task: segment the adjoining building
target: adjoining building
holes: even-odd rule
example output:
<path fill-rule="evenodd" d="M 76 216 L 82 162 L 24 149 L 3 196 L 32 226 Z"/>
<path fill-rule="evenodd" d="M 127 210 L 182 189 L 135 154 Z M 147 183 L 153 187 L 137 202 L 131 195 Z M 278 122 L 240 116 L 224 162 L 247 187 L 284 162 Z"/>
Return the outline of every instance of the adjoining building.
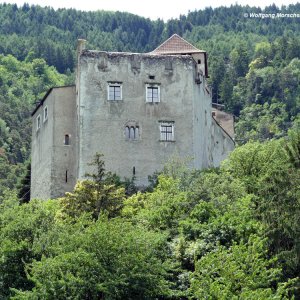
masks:
<path fill-rule="evenodd" d="M 152 52 L 143 54 L 137 53 L 110 52 L 85 50 L 85 40 L 79 40 L 77 52 L 78 56 L 76 86 L 56 87 L 50 89 L 33 112 L 31 192 L 31 197 L 45 199 L 59 197 L 72 190 L 77 180 L 84 179 L 86 173 L 91 171 L 89 164 L 97 152 L 104 154 L 106 170 L 117 173 L 121 178 L 131 178 L 135 176 L 137 185 L 143 186 L 148 184 L 148 176 L 162 169 L 165 163 L 173 156 L 187 157 L 191 158 L 191 167 L 201 169 L 219 165 L 234 148 L 233 133 L 233 120 L 226 118 L 227 133 L 213 115 L 224 115 L 212 110 L 211 92 L 206 83 L 208 72 L 206 52 L 198 49 L 177 35 L 174 35 Z"/>

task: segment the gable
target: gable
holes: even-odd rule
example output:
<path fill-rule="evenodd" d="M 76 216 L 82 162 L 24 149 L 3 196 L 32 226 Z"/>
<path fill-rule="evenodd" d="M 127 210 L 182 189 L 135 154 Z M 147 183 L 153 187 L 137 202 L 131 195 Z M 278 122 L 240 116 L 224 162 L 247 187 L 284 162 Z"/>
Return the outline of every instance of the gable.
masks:
<path fill-rule="evenodd" d="M 152 50 L 151 54 L 156 54 L 160 55 L 167 54 L 191 54 L 193 53 L 206 52 L 198 49 L 188 42 L 176 34 L 174 34 L 167 40 L 159 46 L 153 51 Z"/>

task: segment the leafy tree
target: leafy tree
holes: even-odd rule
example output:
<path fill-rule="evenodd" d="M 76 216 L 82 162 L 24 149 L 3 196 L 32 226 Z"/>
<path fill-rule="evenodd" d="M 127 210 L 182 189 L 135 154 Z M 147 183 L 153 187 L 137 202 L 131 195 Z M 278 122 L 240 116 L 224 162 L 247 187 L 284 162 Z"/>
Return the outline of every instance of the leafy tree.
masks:
<path fill-rule="evenodd" d="M 139 193 L 130 197 L 124 201 L 124 207 L 122 211 L 122 215 L 127 217 L 136 219 L 137 222 L 141 222 L 146 226 L 153 229 L 158 228 L 161 230 L 170 230 L 173 235 L 177 232 L 177 225 L 179 221 L 185 214 L 189 206 L 186 196 L 187 196 L 186 192 L 180 190 L 179 184 L 179 180 L 174 179 L 161 175 L 159 177 L 159 183 L 152 193 L 147 193 L 143 194 Z"/>
<path fill-rule="evenodd" d="M 24 162 L 28 160 L 30 156 L 30 139 L 32 132 L 31 127 L 30 114 L 36 104 L 43 96 L 47 89 L 53 86 L 63 85 L 66 80 L 66 76 L 60 74 L 52 67 L 47 66 L 44 60 L 35 58 L 22 62 L 10 55 L 6 56 L 0 54 L 0 85 L 0 129 L 1 133 L 0 138 L 0 173 L 4 175 L 0 177 L 0 195 L 2 189 L 1 187 L 16 188 L 19 180 L 25 172 L 25 168 Z"/>
<path fill-rule="evenodd" d="M 24 290 L 33 288 L 33 283 L 26 277 L 25 265 L 32 262 L 35 259 L 39 259 L 42 253 L 38 253 L 34 251 L 34 244 L 36 239 L 53 225 L 57 203 L 53 202 L 44 203 L 37 201 L 32 201 L 28 204 L 20 206 L 17 196 L 8 191 L 4 196 L 4 200 L 0 204 L 0 254 L 1 258 L 0 263 L 0 299 L 9 299 L 11 292 L 11 288 Z"/>
<path fill-rule="evenodd" d="M 248 70 L 249 58 L 249 56 L 247 46 L 245 43 L 240 43 L 242 44 L 238 44 L 231 52 L 230 55 L 230 59 L 232 63 L 234 73 L 235 77 L 236 78 L 245 76 Z"/>
<path fill-rule="evenodd" d="M 30 188 L 31 170 L 31 166 L 30 162 L 27 166 L 26 174 L 25 175 L 21 181 L 20 184 L 18 196 L 20 199 L 20 203 L 28 203 L 30 200 Z"/>
<path fill-rule="evenodd" d="M 31 263 L 27 269 L 29 279 L 34 285 L 33 290 L 22 291 L 22 289 L 14 290 L 16 295 L 10 299 L 37 299 L 41 298 L 54 299 L 97 299 L 101 298 L 110 299 L 152 299 L 167 292 L 167 285 L 164 279 L 165 268 L 161 261 L 164 242 L 163 236 L 158 233 L 149 232 L 118 219 L 112 220 L 102 219 L 88 224 L 82 217 L 77 224 L 67 222 L 62 226 L 58 224 L 61 232 L 58 236 L 54 235 L 57 241 L 52 241 L 50 253 Z M 48 234 L 52 232 L 57 233 L 55 226 Z"/>
<path fill-rule="evenodd" d="M 267 250 L 267 244 L 265 240 L 253 235 L 249 239 L 248 243 L 235 244 L 228 249 L 221 247 L 216 251 L 211 252 L 199 260 L 196 265 L 196 269 L 192 277 L 191 291 L 192 295 L 198 299 L 254 299 L 290 299 L 293 292 L 297 287 L 297 279 L 288 280 L 287 282 L 281 282 L 282 278 L 282 273 L 280 268 L 276 267 L 275 259 L 268 259 L 266 254 Z"/>
<path fill-rule="evenodd" d="M 104 167 L 104 162 L 101 154 L 97 153 L 94 158 L 92 163 L 90 164 L 96 168 L 96 173 L 86 174 L 86 176 L 91 178 L 91 180 L 87 180 L 79 181 L 76 185 L 73 193 L 66 193 L 66 196 L 61 199 L 63 207 L 63 212 L 73 217 L 79 216 L 84 212 L 90 212 L 94 218 L 98 218 L 99 214 L 106 213 L 111 217 L 116 216 L 121 208 L 125 195 L 125 187 L 116 186 L 113 181 L 115 177 L 110 173 L 106 173 Z"/>
<path fill-rule="evenodd" d="M 297 224 L 300 215 L 299 188 L 299 169 L 293 161 L 297 160 L 297 150 L 298 144 L 297 140 L 293 134 L 291 134 L 291 139 L 273 141 L 264 144 L 254 143 L 249 143 L 233 152 L 227 165 L 226 166 L 234 177 L 240 178 L 246 185 L 248 192 L 255 194 L 257 198 L 255 202 L 257 219 L 262 221 L 266 228 L 265 232 L 269 239 L 269 249 L 272 254 L 277 254 L 279 259 L 285 264 L 284 273 L 287 277 L 292 277 L 299 273 L 299 231 L 293 224 Z"/>
<path fill-rule="evenodd" d="M 244 108 L 241 112 L 240 119 L 236 126 L 236 138 L 238 142 L 244 143 L 250 140 L 257 140 L 262 141 L 274 138 L 278 138 L 283 136 L 286 134 L 288 127 L 288 116 L 285 109 L 285 105 L 280 103 L 272 103 L 270 106 L 267 102 L 263 105 L 259 104 L 253 104 Z"/>

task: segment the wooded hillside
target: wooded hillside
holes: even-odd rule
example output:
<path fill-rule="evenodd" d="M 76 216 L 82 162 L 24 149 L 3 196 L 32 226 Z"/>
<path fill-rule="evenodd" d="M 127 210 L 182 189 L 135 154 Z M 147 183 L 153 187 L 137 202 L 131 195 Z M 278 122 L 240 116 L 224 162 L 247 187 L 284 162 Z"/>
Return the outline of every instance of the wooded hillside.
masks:
<path fill-rule="evenodd" d="M 37 6 L 0 4 L 0 262 L 0 299 L 241 299 L 299 299 L 300 249 L 299 223 L 300 209 L 300 18 L 256 18 L 244 17 L 244 13 L 294 13 L 300 13 L 300 3 L 279 9 L 274 5 L 264 9 L 238 6 L 213 8 L 192 12 L 165 23 L 161 20 L 153 21 L 127 13 L 115 12 L 83 12 L 70 9 L 55 9 Z M 209 59 L 209 82 L 213 92 L 213 101 L 223 105 L 225 109 L 235 115 L 237 148 L 220 168 L 202 171 L 186 169 L 184 162 L 176 160 L 166 166 L 164 171 L 147 191 L 137 193 L 133 182 L 121 183 L 117 177 L 105 174 L 97 181 L 80 181 L 73 192 L 58 200 L 26 202 L 28 197 L 31 125 L 30 114 L 36 104 L 50 87 L 74 83 L 74 75 L 76 42 L 78 38 L 85 38 L 89 49 L 142 52 L 151 51 L 175 32 L 200 49 L 207 50 Z"/>

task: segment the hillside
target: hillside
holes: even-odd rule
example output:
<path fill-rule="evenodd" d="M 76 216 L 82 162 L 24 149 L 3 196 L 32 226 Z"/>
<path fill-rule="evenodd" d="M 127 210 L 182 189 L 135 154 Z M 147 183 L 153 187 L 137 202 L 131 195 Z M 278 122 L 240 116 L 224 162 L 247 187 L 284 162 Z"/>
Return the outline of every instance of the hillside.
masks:
<path fill-rule="evenodd" d="M 220 169 L 201 171 L 189 171 L 182 160 L 176 160 L 166 166 L 153 190 L 126 197 L 124 187 L 103 171 L 103 163 L 96 158 L 98 172 L 94 176 L 95 181 L 85 180 L 77 184 L 73 193 L 68 193 L 64 198 L 52 200 L 34 200 L 22 205 L 13 193 L 7 193 L 0 203 L 0 299 L 47 299 L 165 299 L 251 299 L 256 300 L 299 299 L 299 276 L 300 265 L 299 244 L 300 234 L 298 228 L 300 212 L 300 133 L 290 132 L 289 137 L 264 143 L 249 143 L 236 149 Z"/>
<path fill-rule="evenodd" d="M 237 5 L 227 8 L 223 7 L 192 12 L 187 15 L 165 23 L 161 20 L 153 21 L 127 13 L 95 12 L 83 12 L 70 9 L 55 9 L 24 5 L 19 8 L 15 5 L 0 4 L 0 50 L 2 54 L 1 65 L 5 72 L 1 76 L 1 104 L 0 119 L 2 131 L 0 148 L 2 153 L 1 171 L 3 175 L 1 179 L 7 187 L 14 187 L 23 167 L 15 164 L 25 162 L 29 157 L 30 130 L 28 120 L 32 109 L 49 87 L 66 82 L 71 82 L 74 68 L 76 42 L 77 38 L 85 38 L 88 42 L 87 48 L 117 51 L 129 51 L 144 52 L 152 50 L 160 43 L 174 33 L 180 34 L 200 49 L 205 49 L 209 55 L 209 72 L 213 95 L 213 102 L 224 104 L 226 109 L 237 117 L 237 142 L 243 143 L 250 139 L 262 140 L 284 136 L 288 128 L 298 125 L 300 105 L 299 95 L 300 21 L 295 18 L 260 19 L 243 17 L 245 12 L 261 12 L 259 8 L 243 7 Z M 24 64 L 41 58 L 61 72 L 66 74 L 69 79 L 55 81 L 56 76 L 45 76 L 42 70 L 31 75 L 39 82 L 39 87 L 27 80 L 28 76 L 24 70 Z M 300 8 L 300 3 L 281 8 L 281 12 L 297 12 Z M 263 12 L 275 13 L 280 10 L 275 6 L 269 6 Z M 35 70 L 34 66 L 29 66 L 28 70 Z M 3 174 L 11 174 L 11 169 L 17 176 Z M 48 70 L 47 66 L 43 65 L 42 69 Z"/>
<path fill-rule="evenodd" d="M 300 248 L 299 244 L 300 188 L 300 18 L 244 18 L 245 13 L 300 12 L 300 3 L 279 9 L 273 5 L 264 10 L 236 5 L 192 12 L 165 23 L 161 20 L 153 21 L 127 13 L 95 12 L 83 12 L 70 9 L 55 9 L 25 5 L 19 8 L 15 5 L 0 4 L 0 270 L 0 299 L 14 299 L 241 299 L 265 300 L 278 299 L 299 299 Z M 196 46 L 209 52 L 209 80 L 213 93 L 213 102 L 217 102 L 236 117 L 237 148 L 220 168 L 201 171 L 187 169 L 184 162 L 178 159 L 166 165 L 162 174 L 152 176 L 152 186 L 144 193 L 137 192 L 134 182 L 121 183 L 118 177 L 104 172 L 103 163 L 98 161 L 99 173 L 91 176 L 97 181 L 86 180 L 78 183 L 73 192 L 60 199 L 46 201 L 34 200 L 26 204 L 28 196 L 31 126 L 30 115 L 36 104 L 50 87 L 73 83 L 74 75 L 76 42 L 78 38 L 87 38 L 89 49 L 142 52 L 150 51 L 175 32 Z"/>
<path fill-rule="evenodd" d="M 127 13 L 95 12 L 83 12 L 70 9 L 55 9 L 24 5 L 19 8 L 15 5 L 0 4 L 0 19 L 1 23 L 0 34 L 1 66 L 4 71 L 1 75 L 1 108 L 0 112 L 1 136 L 0 146 L 2 155 L 1 162 L 1 179 L 7 187 L 14 187 L 21 173 L 22 165 L 29 157 L 30 129 L 28 117 L 35 104 L 50 86 L 72 81 L 76 43 L 77 38 L 85 38 L 88 42 L 87 48 L 117 51 L 131 51 L 144 52 L 152 50 L 160 43 L 174 33 L 178 33 L 201 49 L 205 49 L 209 55 L 209 72 L 213 95 L 213 101 L 223 104 L 227 110 L 237 116 L 237 142 L 243 143 L 250 139 L 264 140 L 285 135 L 288 128 L 298 125 L 300 106 L 299 76 L 300 40 L 300 23 L 298 19 L 285 18 L 269 19 L 245 18 L 244 12 L 261 12 L 259 8 L 242 7 L 237 5 L 227 8 L 223 7 L 192 12 L 187 15 L 165 23 L 161 20 L 153 21 Z M 42 73 L 49 69 L 41 59 L 61 72 L 66 74 L 69 79 L 56 80 L 60 75 L 49 76 Z M 300 8 L 300 3 L 281 8 L 281 12 L 297 12 Z M 275 6 L 269 6 L 263 12 L 275 13 L 280 10 Z M 23 66 L 35 60 L 43 66 Z M 12 172 L 17 175 L 4 175 Z"/>

